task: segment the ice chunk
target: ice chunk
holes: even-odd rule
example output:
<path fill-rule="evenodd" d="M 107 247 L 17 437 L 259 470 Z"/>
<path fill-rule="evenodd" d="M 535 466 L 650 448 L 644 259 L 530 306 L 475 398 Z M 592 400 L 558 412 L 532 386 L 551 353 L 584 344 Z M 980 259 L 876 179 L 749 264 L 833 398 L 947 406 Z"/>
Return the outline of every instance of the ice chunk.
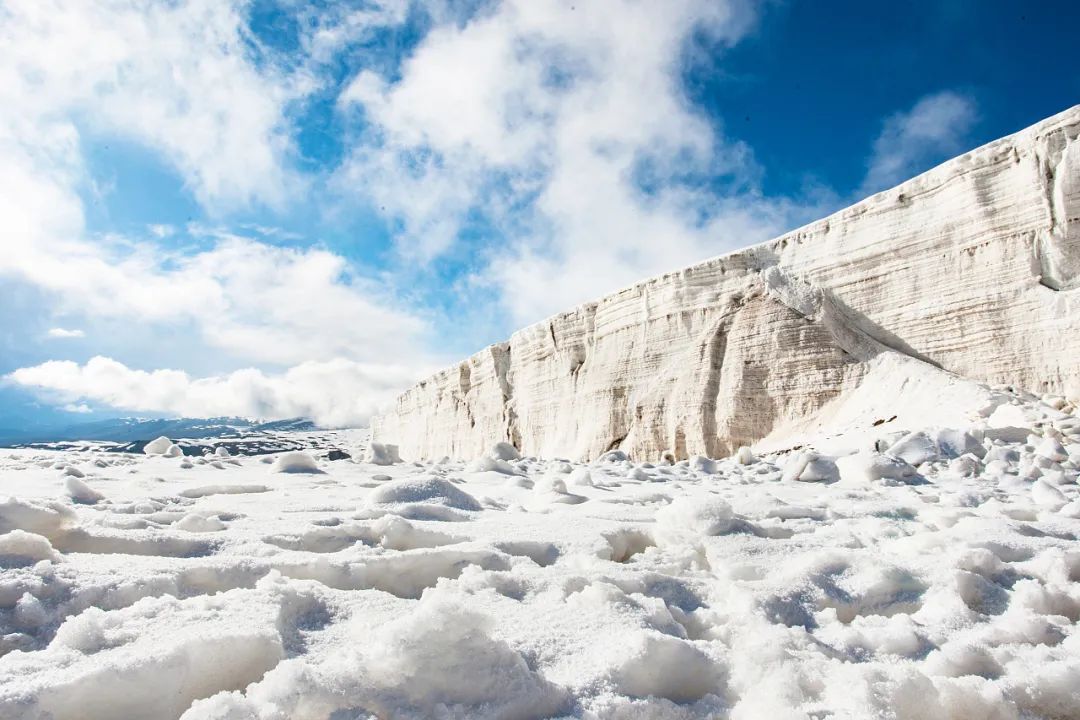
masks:
<path fill-rule="evenodd" d="M 859 484 L 886 481 L 893 483 L 901 483 L 916 476 L 917 472 L 913 466 L 902 459 L 873 452 L 864 451 L 854 455 L 838 458 L 836 462 L 842 479 L 847 483 Z"/>
<path fill-rule="evenodd" d="M 743 465 L 750 465 L 757 461 L 751 448 L 747 446 L 740 446 L 734 457 L 737 463 Z"/>
<path fill-rule="evenodd" d="M 945 429 L 935 433 L 934 439 L 941 453 L 948 458 L 955 458 L 968 454 L 980 459 L 985 455 L 986 449 L 976 437 L 968 432 L 956 429 Z"/>
<path fill-rule="evenodd" d="M 1055 510 L 1059 509 L 1068 503 L 1068 499 L 1060 490 L 1044 480 L 1040 479 L 1034 482 L 1031 489 L 1032 500 L 1037 504 Z"/>
<path fill-rule="evenodd" d="M 180 520 L 175 523 L 174 527 L 189 532 L 203 533 L 204 532 L 214 532 L 226 529 L 226 526 L 217 515 L 204 516 L 197 513 L 189 513 Z"/>
<path fill-rule="evenodd" d="M 660 697 L 682 703 L 698 700 L 708 693 L 718 690 L 722 676 L 722 669 L 702 651 L 687 641 L 657 633 L 640 633 L 635 647 L 613 674 L 616 687 L 624 694 L 634 697 Z"/>
<path fill-rule="evenodd" d="M 730 504 L 721 499 L 713 496 L 697 497 L 681 496 L 656 513 L 657 532 L 670 539 L 721 535 L 731 531 L 738 524 Z"/>
<path fill-rule="evenodd" d="M 517 475 L 522 473 L 508 462 L 488 455 L 482 455 L 467 466 L 467 470 L 471 472 L 496 472 L 509 475 Z"/>
<path fill-rule="evenodd" d="M 299 451 L 282 454 L 275 462 L 273 468 L 273 472 L 280 473 L 298 473 L 317 474 L 324 473 L 319 468 L 314 458 L 307 453 Z"/>
<path fill-rule="evenodd" d="M 940 454 L 936 443 L 925 432 L 919 431 L 910 433 L 902 438 L 887 450 L 887 454 L 905 461 L 911 465 L 916 466 L 937 460 Z"/>
<path fill-rule="evenodd" d="M 148 455 L 164 455 L 173 446 L 173 442 L 167 437 L 161 436 L 147 443 L 143 448 L 143 452 Z"/>
<path fill-rule="evenodd" d="M 790 458 L 784 468 L 783 478 L 787 481 L 796 480 L 806 482 L 833 482 L 839 479 L 840 475 L 835 461 L 812 451 L 804 451 Z"/>
<path fill-rule="evenodd" d="M 1051 437 L 1045 437 L 1038 445 L 1035 450 L 1036 454 L 1041 457 L 1054 462 L 1063 462 L 1068 460 L 1069 455 L 1065 448 L 1059 440 Z"/>
<path fill-rule="evenodd" d="M 18 529 L 42 535 L 52 540 L 76 525 L 76 514 L 68 507 L 56 502 L 48 502 L 41 504 L 10 498 L 0 504 L 0 533 L 6 533 Z"/>
<path fill-rule="evenodd" d="M 717 471 L 717 462 L 704 456 L 698 455 L 690 458 L 689 466 L 698 472 L 705 474 L 715 474 Z"/>
<path fill-rule="evenodd" d="M 434 477 L 422 477 L 402 479 L 388 482 L 372 490 L 367 499 L 370 504 L 430 503 L 465 511 L 478 511 L 483 509 L 476 499 L 446 480 Z"/>
<path fill-rule="evenodd" d="M 490 456 L 496 459 L 506 461 L 515 461 L 521 459 L 520 453 L 512 444 L 505 442 L 498 442 L 493 446 L 489 452 Z"/>
<path fill-rule="evenodd" d="M 6 558 L 15 559 L 30 564 L 45 560 L 58 560 L 60 556 L 53 548 L 48 538 L 31 532 L 15 529 L 0 536 L 0 561 Z"/>
<path fill-rule="evenodd" d="M 70 476 L 65 479 L 65 484 L 68 495 L 77 503 L 86 504 L 95 504 L 104 499 L 104 495 L 98 491 L 92 488 L 86 483 L 74 476 Z"/>
<path fill-rule="evenodd" d="M 402 462 L 398 452 L 398 445 L 371 442 L 365 455 L 364 461 L 368 463 L 383 466 L 391 465 Z"/>

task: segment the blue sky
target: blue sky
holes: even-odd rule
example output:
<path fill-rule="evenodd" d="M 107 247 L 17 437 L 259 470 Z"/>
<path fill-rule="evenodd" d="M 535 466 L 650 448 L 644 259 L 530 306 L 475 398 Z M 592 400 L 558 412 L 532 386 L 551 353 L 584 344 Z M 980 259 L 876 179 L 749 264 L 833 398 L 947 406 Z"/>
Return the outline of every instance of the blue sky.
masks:
<path fill-rule="evenodd" d="M 634 281 L 773 236 L 1077 103 L 1080 83 L 1071 48 L 1080 11 L 1073 2 L 943 2 L 906 4 L 746 0 L 423 2 L 307 3 L 296 0 L 145 2 L 133 0 L 9 0 L 0 17 L 0 238 L 0 429 L 55 425 L 118 415 L 309 415 L 326 424 L 356 424 L 411 381 L 526 324 Z"/>

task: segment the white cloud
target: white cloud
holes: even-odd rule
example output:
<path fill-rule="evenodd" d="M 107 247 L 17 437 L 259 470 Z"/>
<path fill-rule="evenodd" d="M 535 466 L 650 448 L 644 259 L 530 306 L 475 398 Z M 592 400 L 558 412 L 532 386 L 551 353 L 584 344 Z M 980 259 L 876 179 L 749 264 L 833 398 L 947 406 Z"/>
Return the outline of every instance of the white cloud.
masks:
<path fill-rule="evenodd" d="M 92 409 L 84 403 L 78 404 L 68 404 L 63 406 L 62 409 L 66 412 L 80 414 L 87 414 L 92 413 Z"/>
<path fill-rule="evenodd" d="M 320 248 L 299 249 L 269 245 L 233 235 L 198 253 L 170 251 L 151 241 L 133 242 L 115 236 L 94 242 L 73 240 L 51 243 L 46 247 L 17 246 L 0 261 L 0 274 L 5 270 L 50 292 L 57 311 L 69 316 L 124 319 L 139 325 L 194 327 L 195 336 L 177 339 L 177 353 L 196 343 L 226 351 L 230 357 L 250 362 L 289 364 L 311 359 L 341 356 L 364 361 L 382 361 L 395 356 L 405 365 L 415 365 L 422 341 L 429 330 L 425 321 L 396 302 L 380 282 L 356 274 L 342 257 Z"/>
<path fill-rule="evenodd" d="M 711 36 L 716 43 L 734 43 L 753 24 L 753 14 L 744 3 L 706 1 L 578 3 L 508 0 L 464 22 L 449 22 L 431 31 L 402 66 L 394 81 L 363 70 L 341 96 L 342 105 L 361 104 L 370 127 L 340 175 L 341 184 L 371 195 L 404 225 L 399 249 L 404 258 L 426 262 L 452 251 L 461 227 L 478 213 L 509 240 L 505 248 L 495 250 L 473 281 L 494 286 L 514 322 L 528 322 L 636 280 L 762 239 L 786 225 L 792 206 L 764 200 L 755 189 L 760 172 L 746 146 L 728 140 L 687 101 L 680 83 L 687 43 L 694 34 Z M 730 187 L 721 193 L 701 186 L 718 178 Z"/>
<path fill-rule="evenodd" d="M 412 379 L 410 372 L 392 363 L 381 365 L 359 363 L 342 359 L 302 363 L 280 374 L 268 374 L 256 369 L 239 370 L 226 375 L 193 378 L 183 371 L 167 369 L 149 371 L 135 370 L 106 357 L 94 357 L 84 365 L 66 361 L 50 361 L 36 366 L 18 369 L 3 378 L 8 382 L 38 392 L 55 401 L 69 403 L 66 410 L 84 399 L 119 409 L 140 412 L 156 412 L 199 417 L 224 415 L 279 419 L 303 416 L 325 426 L 363 425 L 375 410 Z"/>
<path fill-rule="evenodd" d="M 289 130 L 285 117 L 286 104 L 308 89 L 312 81 L 305 75 L 287 75 L 268 65 L 257 67 L 248 58 L 242 10 L 246 3 L 223 0 L 187 0 L 170 4 L 140 0 L 88 0 L 80 3 L 61 0 L 13 0 L 5 4 L 0 34 L 0 96 L 8 121 L 0 123 L 0 136 L 35 147 L 40 133 L 74 133 L 73 119 L 88 132 L 122 136 L 158 151 L 179 171 L 196 197 L 208 207 L 284 202 L 293 182 L 283 161 L 290 149 Z"/>
<path fill-rule="evenodd" d="M 46 335 L 50 338 L 59 339 L 66 339 L 81 338 L 85 337 L 85 332 L 80 329 L 68 329 L 57 327 L 48 330 Z"/>
<path fill-rule="evenodd" d="M 120 138 L 140 144 L 176 168 L 195 198 L 214 215 L 259 204 L 279 207 L 304 185 L 289 168 L 290 132 L 286 108 L 313 86 L 307 70 L 284 71 L 248 57 L 253 38 L 244 25 L 245 1 L 193 0 L 163 3 L 146 0 L 12 0 L 0 10 L 0 102 L 6 109 L 0 119 L 0 275 L 44 290 L 55 312 L 90 324 L 99 319 L 121 320 L 128 324 L 132 355 L 140 355 L 139 338 L 150 330 L 174 330 L 177 361 L 220 356 L 220 365 L 235 367 L 237 361 L 295 367 L 283 374 L 251 379 L 264 395 L 279 388 L 289 404 L 335 417 L 316 396 L 303 402 L 285 391 L 331 366 L 309 364 L 315 359 L 354 365 L 333 372 L 349 381 L 324 387 L 323 394 L 345 391 L 371 398 L 383 391 L 388 376 L 405 386 L 427 362 L 422 347 L 427 323 L 396 301 L 382 280 L 360 275 L 343 257 L 320 247 L 292 248 L 253 239 L 273 230 L 256 226 L 250 237 L 216 231 L 183 248 L 173 226 L 149 225 L 144 236 L 87 233 L 81 193 L 99 193 L 82 157 L 86 138 Z M 218 380 L 235 389 L 247 374 L 191 381 L 191 402 L 154 403 L 200 413 L 213 410 L 212 394 L 200 390 Z M 105 395 L 86 394 L 105 404 L 136 408 L 125 395 L 102 391 Z M 397 370 L 372 372 L 365 369 L 393 362 Z M 274 242 L 297 239 L 277 232 Z M 333 403 L 368 403 L 351 397 Z"/>
<path fill-rule="evenodd" d="M 862 196 L 883 190 L 907 179 L 931 162 L 941 161 L 960 151 L 968 133 L 977 120 L 976 106 L 973 99 L 951 91 L 945 91 L 923 97 L 908 111 L 895 114 L 886 120 L 881 133 L 875 141 L 866 177 L 860 190 Z"/>

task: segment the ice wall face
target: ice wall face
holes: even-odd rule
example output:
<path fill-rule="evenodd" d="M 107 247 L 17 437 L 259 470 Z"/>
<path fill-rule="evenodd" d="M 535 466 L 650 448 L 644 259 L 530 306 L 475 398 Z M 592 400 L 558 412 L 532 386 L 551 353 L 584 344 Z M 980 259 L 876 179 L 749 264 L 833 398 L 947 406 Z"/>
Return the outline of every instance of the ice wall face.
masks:
<path fill-rule="evenodd" d="M 527 454 L 587 460 L 616 447 L 639 459 L 654 459 L 661 454 L 722 456 L 788 427 L 812 424 L 858 390 L 860 397 L 873 398 L 872 387 L 860 387 L 868 376 L 899 394 L 881 398 L 881 415 L 905 393 L 905 378 L 919 376 L 919 386 L 949 392 L 954 376 L 1080 398 L 1080 105 L 1017 134 L 975 150 L 896 187 L 772 241 L 649 280 L 530 327 L 409 389 L 372 425 L 375 440 L 397 443 L 406 458 L 467 457 L 478 455 L 496 441 L 507 439 Z"/>

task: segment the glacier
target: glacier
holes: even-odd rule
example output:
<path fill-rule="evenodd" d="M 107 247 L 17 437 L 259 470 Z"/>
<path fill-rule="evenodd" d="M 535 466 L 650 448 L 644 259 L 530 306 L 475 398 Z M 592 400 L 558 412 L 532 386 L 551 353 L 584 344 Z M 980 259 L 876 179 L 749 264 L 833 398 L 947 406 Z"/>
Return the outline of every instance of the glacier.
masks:
<path fill-rule="evenodd" d="M 501 440 L 529 455 L 587 460 L 618 448 L 636 459 L 726 457 L 743 445 L 791 446 L 805 439 L 885 422 L 890 429 L 965 423 L 990 413 L 998 402 L 990 386 L 1016 387 L 1075 404 L 1080 395 L 1080 147 L 1080 105 L 961 156 L 904 183 L 776 239 L 656 277 L 528 327 L 413 386 L 372 422 L 373 441 L 397 445 L 405 458 L 476 457 Z"/>

